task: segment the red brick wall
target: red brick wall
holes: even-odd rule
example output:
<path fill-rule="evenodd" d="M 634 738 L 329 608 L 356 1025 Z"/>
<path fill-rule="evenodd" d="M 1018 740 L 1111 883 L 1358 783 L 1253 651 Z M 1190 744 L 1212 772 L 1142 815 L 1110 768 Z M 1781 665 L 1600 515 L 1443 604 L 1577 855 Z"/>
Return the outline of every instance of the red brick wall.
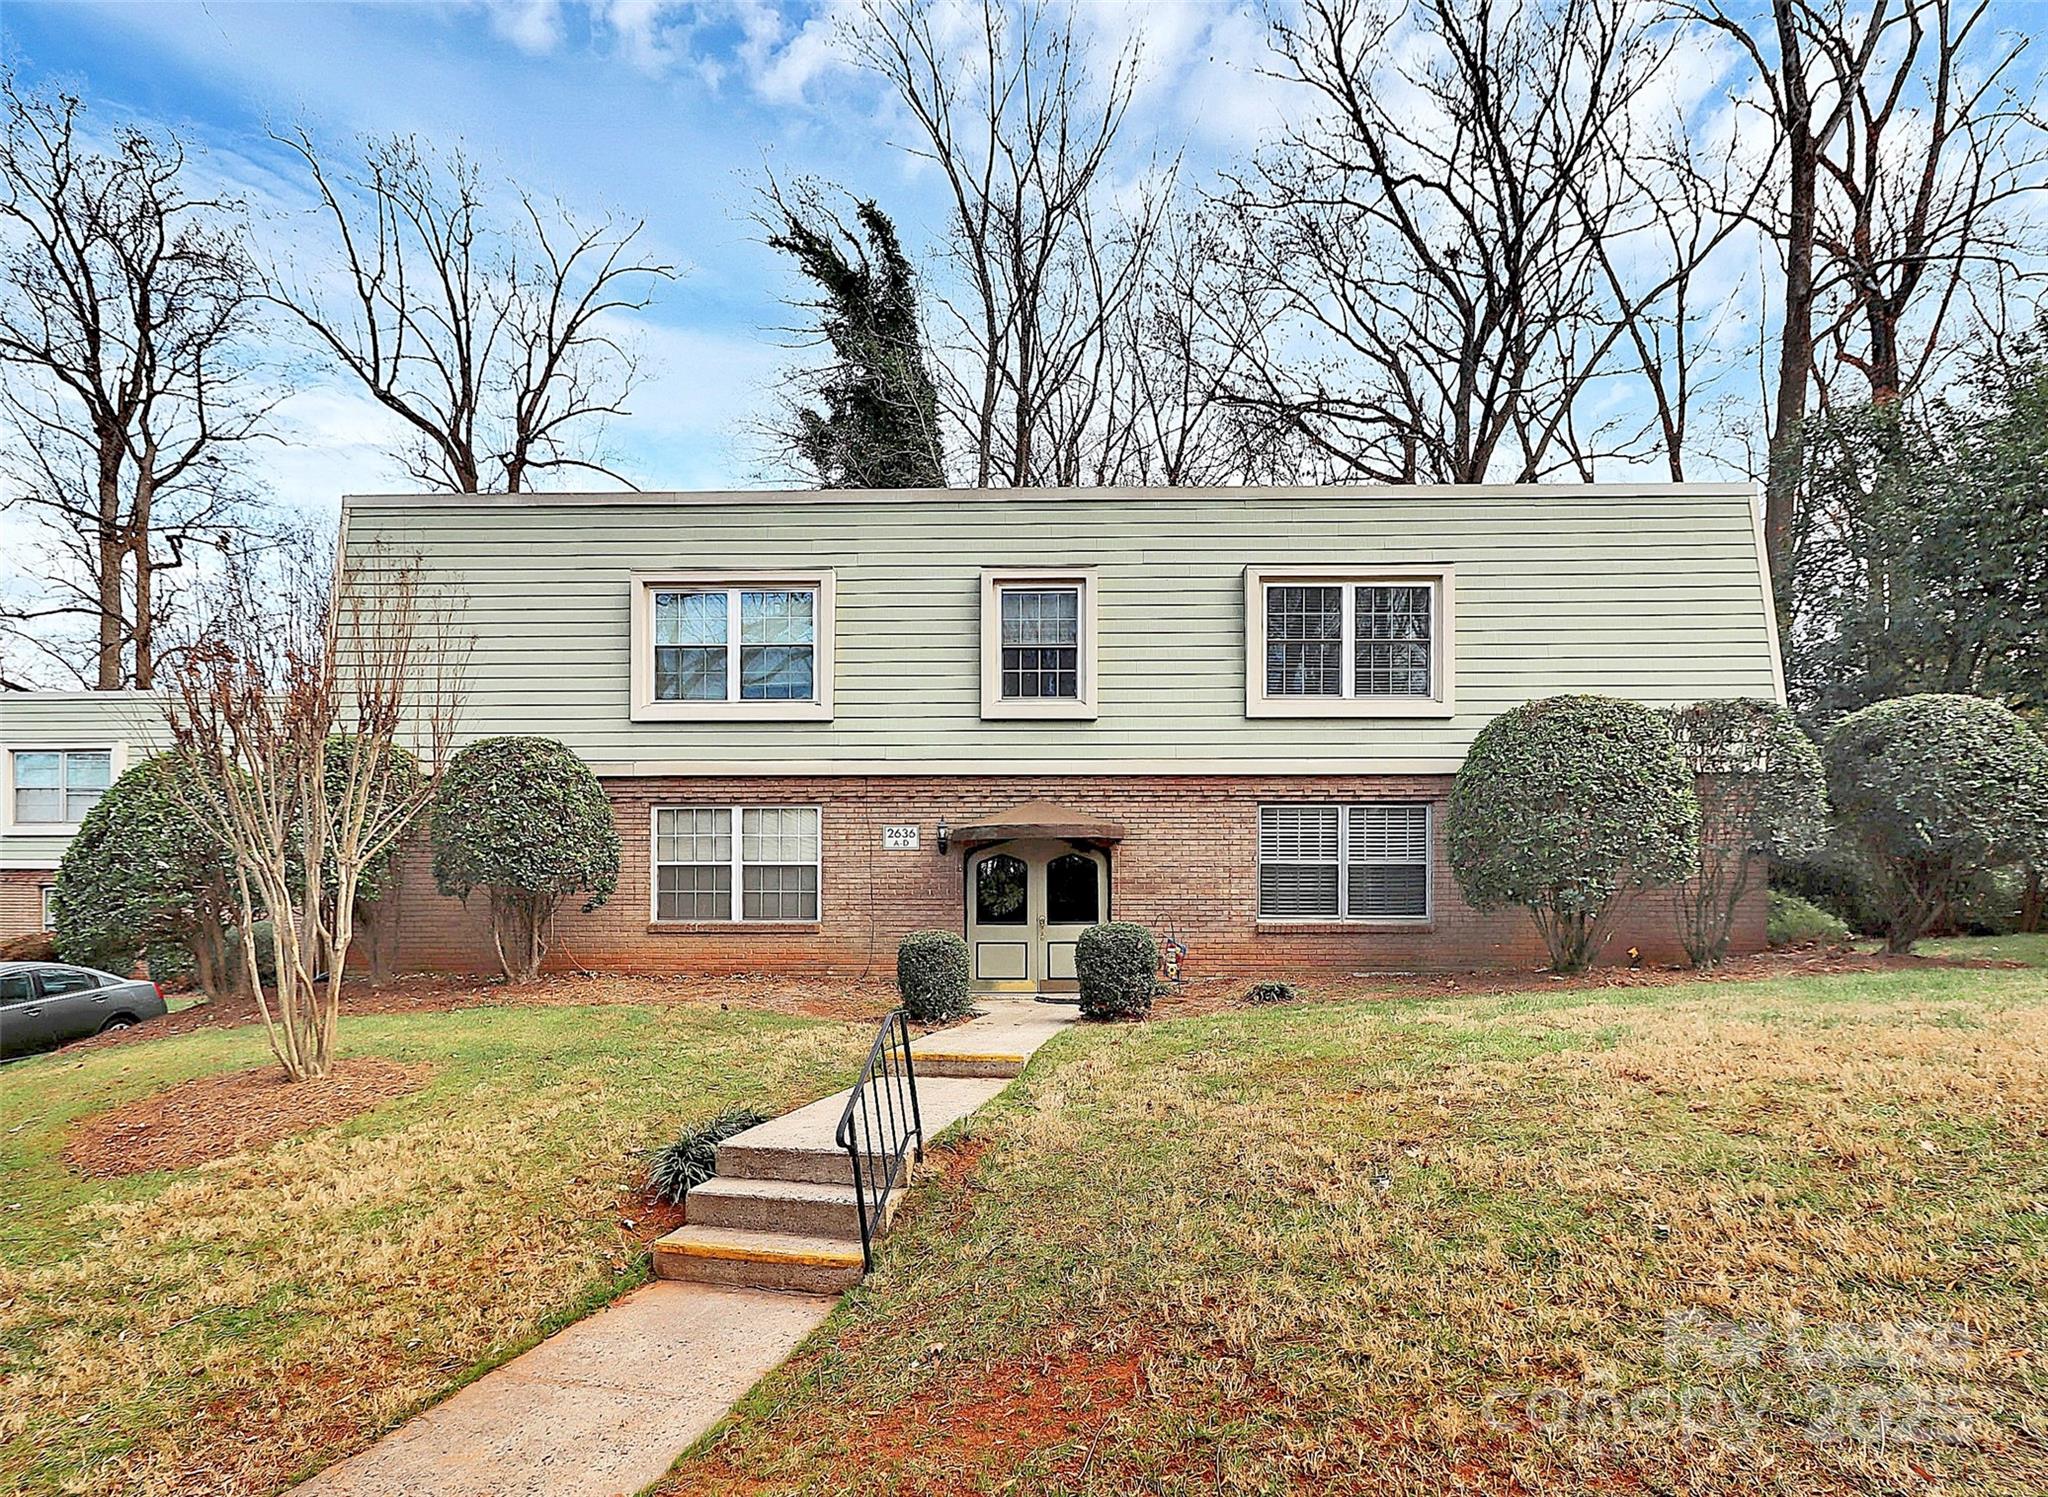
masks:
<path fill-rule="evenodd" d="M 55 883 L 55 870 L 10 870 L 0 870 L 0 941 L 42 929 L 41 886 Z"/>
<path fill-rule="evenodd" d="M 1113 915 L 1177 934 L 1189 946 L 1186 975 L 1441 970 L 1540 964 L 1543 950 L 1526 912 L 1477 913 L 1465 903 L 1447 869 L 1436 815 L 1431 925 L 1261 925 L 1257 920 L 1257 808 L 1262 801 L 1427 800 L 1440 810 L 1450 777 L 1327 776 L 1047 777 L 859 777 L 627 779 L 607 781 L 624 847 L 618 891 L 605 907 L 586 916 L 570 904 L 558 920 L 550 967 L 697 975 L 798 971 L 848 975 L 892 972 L 896 942 L 912 929 L 963 929 L 963 853 L 936 851 L 936 821 L 963 826 L 1034 797 L 1121 822 L 1128 836 L 1110 853 Z M 649 890 L 650 818 L 653 805 L 812 804 L 822 807 L 823 865 L 822 919 L 814 925 L 651 927 Z M 412 850 L 400 885 L 398 968 L 491 971 L 496 966 L 481 895 L 466 908 L 433 892 L 424 848 Z M 1619 920 L 1606 952 L 1612 961 L 1635 945 L 1653 962 L 1679 959 L 1667 897 L 1641 899 Z M 1738 922 L 1735 950 L 1757 950 L 1764 941 L 1764 902 L 1759 892 Z M 882 852 L 883 825 L 915 822 L 922 829 L 919 852 Z"/>

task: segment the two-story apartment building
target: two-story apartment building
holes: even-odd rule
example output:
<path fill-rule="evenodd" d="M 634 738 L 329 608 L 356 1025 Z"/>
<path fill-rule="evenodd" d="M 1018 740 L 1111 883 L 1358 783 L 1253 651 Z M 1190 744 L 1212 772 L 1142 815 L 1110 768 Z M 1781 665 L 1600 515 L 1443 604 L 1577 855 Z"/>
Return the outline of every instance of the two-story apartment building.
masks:
<path fill-rule="evenodd" d="M 1453 776 L 1480 725 L 1519 702 L 1566 692 L 1606 693 L 1660 706 L 1722 696 L 1783 696 L 1752 486 L 1632 485 L 1393 489 L 974 491 L 363 496 L 346 501 L 344 566 L 387 549 L 417 555 L 474 641 L 461 737 L 539 733 L 565 741 L 606 785 L 626 852 L 618 892 L 602 910 L 562 917 L 552 960 L 614 971 L 886 973 L 901 934 L 929 926 L 963 932 L 984 989 L 1070 984 L 1075 939 L 1097 919 L 1137 919 L 1186 946 L 1188 971 L 1409 970 L 1534 961 L 1539 949 L 1525 914 L 1471 910 L 1444 866 L 1441 811 Z M 418 856 L 405 884 L 401 965 L 492 967 L 483 913 L 434 896 Z M 1668 900 L 1639 901 L 1613 945 L 1673 954 Z M 1762 943 L 1760 901 L 1739 940 Z"/>

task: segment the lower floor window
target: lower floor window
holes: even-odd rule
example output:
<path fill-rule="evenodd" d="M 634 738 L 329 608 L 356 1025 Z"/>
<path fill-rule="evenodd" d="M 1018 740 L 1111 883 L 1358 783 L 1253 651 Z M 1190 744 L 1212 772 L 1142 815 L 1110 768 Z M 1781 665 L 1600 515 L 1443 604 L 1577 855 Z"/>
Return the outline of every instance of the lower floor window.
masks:
<path fill-rule="evenodd" d="M 815 807 L 689 807 L 655 809 L 653 838 L 654 918 L 660 921 L 779 921 L 816 922 L 819 918 L 821 871 L 820 811 Z"/>
<path fill-rule="evenodd" d="M 1429 913 L 1429 812 L 1425 804 L 1367 805 L 1270 805 L 1259 808 L 1259 914 L 1264 919 L 1425 919 Z"/>
<path fill-rule="evenodd" d="M 46 931 L 54 931 L 56 927 L 54 904 L 54 885 L 43 885 L 39 888 L 41 911 L 41 928 Z"/>

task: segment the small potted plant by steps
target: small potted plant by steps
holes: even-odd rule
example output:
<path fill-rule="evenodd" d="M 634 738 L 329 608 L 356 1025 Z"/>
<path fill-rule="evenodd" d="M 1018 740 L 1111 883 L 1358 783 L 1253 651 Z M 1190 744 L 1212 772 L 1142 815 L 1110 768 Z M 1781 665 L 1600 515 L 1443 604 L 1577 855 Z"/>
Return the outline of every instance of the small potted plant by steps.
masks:
<path fill-rule="evenodd" d="M 1160 985 L 1158 978 L 1159 950 L 1152 933 L 1146 927 L 1126 922 L 1111 922 L 1092 926 L 1081 934 L 1074 951 L 1082 1017 L 1099 1020 L 1136 1019 L 1148 1013 Z"/>

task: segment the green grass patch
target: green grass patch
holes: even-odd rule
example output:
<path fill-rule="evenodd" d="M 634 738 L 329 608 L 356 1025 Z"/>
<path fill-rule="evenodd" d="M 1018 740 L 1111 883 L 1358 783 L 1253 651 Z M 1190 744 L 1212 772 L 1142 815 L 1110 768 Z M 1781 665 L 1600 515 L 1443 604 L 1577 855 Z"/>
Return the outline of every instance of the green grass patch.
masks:
<path fill-rule="evenodd" d="M 973 1120 L 961 1167 L 919 1192 L 871 1278 L 800 1357 L 767 1380 L 670 1478 L 666 1493 L 1683 1491 L 1703 1495 L 1965 1491 L 2020 1497 L 2048 1490 L 2048 1386 L 2039 1367 L 2047 1286 L 2048 975 L 1921 967 L 1810 978 L 1279 1007 L 1068 1034 L 1045 1049 L 1008 1100 Z M 1755 1362 L 1719 1360 L 1725 1337 L 1762 1337 Z"/>

